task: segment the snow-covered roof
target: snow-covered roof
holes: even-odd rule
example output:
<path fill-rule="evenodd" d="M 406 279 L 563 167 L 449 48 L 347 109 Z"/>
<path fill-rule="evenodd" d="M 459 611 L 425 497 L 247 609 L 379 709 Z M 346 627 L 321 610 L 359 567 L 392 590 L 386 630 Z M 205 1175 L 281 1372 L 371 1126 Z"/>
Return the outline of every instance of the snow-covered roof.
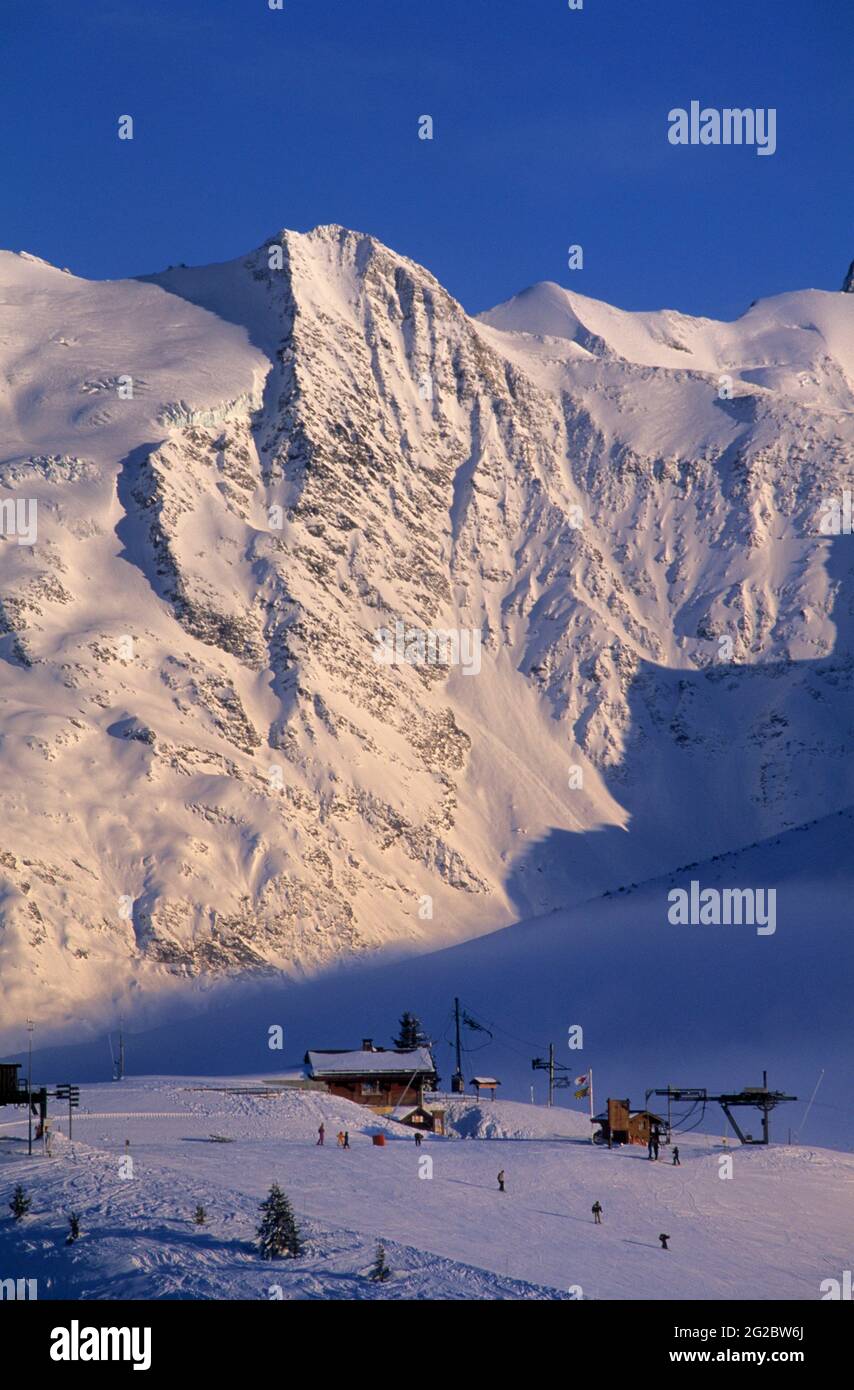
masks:
<path fill-rule="evenodd" d="M 492 1077 L 477 1076 L 471 1079 L 471 1084 L 478 1086 L 495 1086 L 501 1084 L 497 1079 Z"/>
<path fill-rule="evenodd" d="M 435 1068 L 430 1050 L 423 1047 L 404 1052 L 376 1050 L 372 1051 L 333 1052 L 311 1051 L 307 1053 L 309 1071 L 312 1076 L 352 1075 L 362 1073 L 370 1075 L 382 1074 L 411 1076 L 415 1073 L 433 1073 Z"/>

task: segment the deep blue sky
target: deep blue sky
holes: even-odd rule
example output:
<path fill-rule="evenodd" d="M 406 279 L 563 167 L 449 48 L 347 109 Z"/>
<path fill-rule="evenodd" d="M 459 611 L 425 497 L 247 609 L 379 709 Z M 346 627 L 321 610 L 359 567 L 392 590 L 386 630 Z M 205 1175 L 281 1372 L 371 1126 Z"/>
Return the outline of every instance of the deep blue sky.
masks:
<path fill-rule="evenodd" d="M 201 263 L 239 256 L 278 228 L 337 222 L 371 232 L 431 270 L 473 312 L 545 278 L 629 308 L 673 307 L 720 317 L 735 317 L 756 297 L 805 286 L 838 289 L 854 250 L 850 145 L 854 5 L 844 0 L 585 0 L 582 12 L 569 11 L 567 0 L 287 0 L 281 13 L 256 0 L 3 0 L 0 36 L 0 246 L 33 251 L 80 274 L 100 278 L 145 273 L 175 262 Z M 760 158 L 752 148 L 674 148 L 667 143 L 667 112 L 696 98 L 705 106 L 777 107 L 777 153 Z M 568 271 L 565 250 L 572 241 L 584 245 L 585 270 Z M 134 142 L 117 140 L 117 117 L 128 112 L 136 121 Z M 417 139 L 417 118 L 428 112 L 436 123 L 433 143 Z"/>

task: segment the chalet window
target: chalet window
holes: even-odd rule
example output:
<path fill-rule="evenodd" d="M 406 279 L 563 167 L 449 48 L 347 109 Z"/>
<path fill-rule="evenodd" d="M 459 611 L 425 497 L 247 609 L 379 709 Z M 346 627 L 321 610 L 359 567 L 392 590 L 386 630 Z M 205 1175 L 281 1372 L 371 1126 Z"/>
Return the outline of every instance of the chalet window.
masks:
<path fill-rule="evenodd" d="M 364 1095 L 379 1095 L 381 1091 L 380 1083 L 376 1082 L 363 1081 L 361 1084 L 361 1093 Z"/>

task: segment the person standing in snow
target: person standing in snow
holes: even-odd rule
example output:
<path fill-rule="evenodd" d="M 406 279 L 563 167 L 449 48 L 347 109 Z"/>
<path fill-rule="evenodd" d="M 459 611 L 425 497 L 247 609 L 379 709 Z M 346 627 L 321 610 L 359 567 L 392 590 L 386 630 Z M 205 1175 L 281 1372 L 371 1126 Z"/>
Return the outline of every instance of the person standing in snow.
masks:
<path fill-rule="evenodd" d="M 344 1131 L 339 1131 L 337 1135 L 337 1143 L 339 1147 L 343 1147 L 344 1143 Z"/>
<path fill-rule="evenodd" d="M 679 1154 L 679 1150 L 678 1146 L 674 1146 L 673 1153 L 672 1162 L 673 1166 L 681 1166 Z"/>
<path fill-rule="evenodd" d="M 349 1135 L 348 1131 L 344 1131 L 343 1148 L 346 1149 L 350 1149 L 349 1139 Z"/>
<path fill-rule="evenodd" d="M 594 1224 L 601 1224 L 602 1210 L 601 1204 L 597 1199 L 594 1203 L 591 1209 L 594 1217 Z"/>
<path fill-rule="evenodd" d="M 497 1179 L 499 1187 L 500 1192 L 505 1192 L 505 1173 L 503 1169 L 497 1174 Z"/>
<path fill-rule="evenodd" d="M 324 1146 L 325 1131 L 325 1127 L 322 1121 L 318 1129 L 318 1135 L 317 1146 Z"/>
<path fill-rule="evenodd" d="M 653 1136 L 651 1132 L 648 1141 L 648 1159 L 651 1160 L 653 1159 Z"/>
<path fill-rule="evenodd" d="M 422 1134 L 416 1130 L 414 1137 L 416 1147 L 421 1147 L 422 1141 Z"/>
<path fill-rule="evenodd" d="M 667 1243 L 670 1237 L 666 1234 L 659 1234 L 659 1239 L 661 1243 L 661 1248 L 665 1250 L 670 1249 Z"/>
<path fill-rule="evenodd" d="M 653 1136 L 652 1144 L 653 1142 L 653 1152 L 654 1160 L 657 1161 L 659 1157 L 659 1149 L 660 1143 L 658 1133 L 656 1130 Z"/>

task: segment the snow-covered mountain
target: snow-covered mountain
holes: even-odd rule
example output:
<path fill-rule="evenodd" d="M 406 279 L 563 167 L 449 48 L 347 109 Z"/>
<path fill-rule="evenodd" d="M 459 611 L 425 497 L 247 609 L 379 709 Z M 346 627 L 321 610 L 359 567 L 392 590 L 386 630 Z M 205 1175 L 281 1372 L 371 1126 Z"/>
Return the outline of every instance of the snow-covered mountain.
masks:
<path fill-rule="evenodd" d="M 852 805 L 852 539 L 825 524 L 852 488 L 854 427 L 854 298 L 808 290 L 756 303 L 734 324 L 663 313 L 628 313 L 546 283 L 473 320 L 427 271 L 368 237 L 335 226 L 279 235 L 236 262 L 113 283 L 89 283 L 27 255 L 0 254 L 0 549 L 1 1045 L 18 1045 L 25 1016 L 57 1039 L 107 1008 L 133 1017 L 224 975 L 279 971 L 295 977 L 377 951 L 429 951 L 762 841 Z M 436 629 L 456 635 L 471 659 L 456 665 L 380 661 L 379 629 L 413 640 Z"/>

